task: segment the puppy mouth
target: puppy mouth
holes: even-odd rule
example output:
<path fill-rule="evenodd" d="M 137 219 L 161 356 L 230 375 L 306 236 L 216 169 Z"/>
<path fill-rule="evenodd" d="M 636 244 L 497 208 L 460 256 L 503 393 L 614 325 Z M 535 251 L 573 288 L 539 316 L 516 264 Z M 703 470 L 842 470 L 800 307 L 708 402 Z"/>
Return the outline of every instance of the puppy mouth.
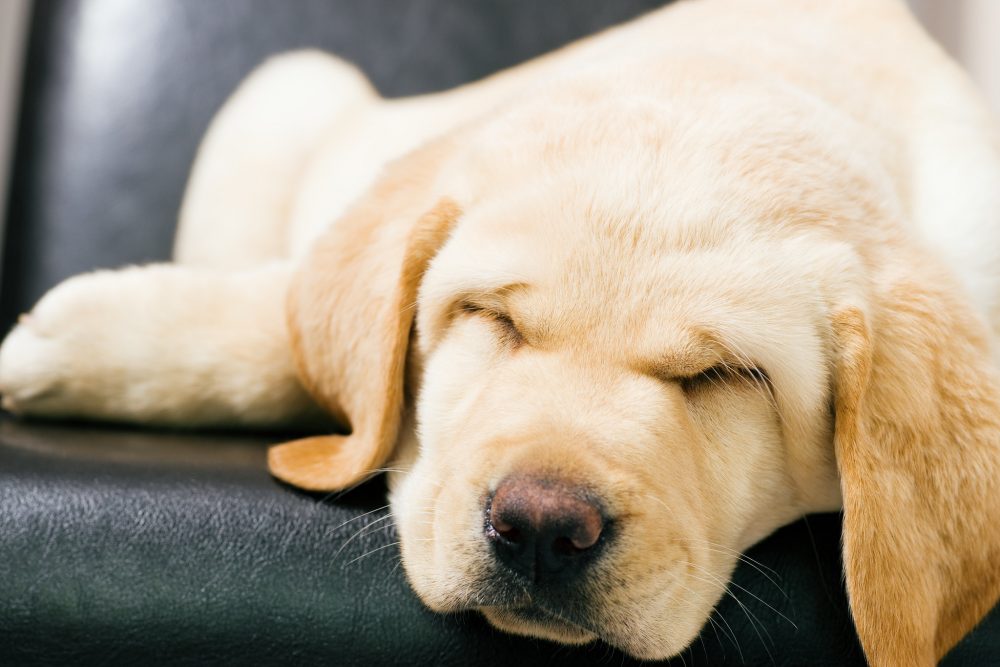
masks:
<path fill-rule="evenodd" d="M 478 610 L 495 626 L 510 633 L 542 638 L 569 644 L 584 644 L 598 639 L 598 634 L 557 614 L 536 605 L 517 607 L 482 607 Z"/>

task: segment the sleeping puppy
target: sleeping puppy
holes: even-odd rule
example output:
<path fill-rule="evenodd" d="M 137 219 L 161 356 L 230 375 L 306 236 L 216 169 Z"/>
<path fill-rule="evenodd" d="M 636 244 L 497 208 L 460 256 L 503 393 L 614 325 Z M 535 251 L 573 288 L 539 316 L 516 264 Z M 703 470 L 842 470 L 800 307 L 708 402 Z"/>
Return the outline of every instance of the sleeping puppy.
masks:
<path fill-rule="evenodd" d="M 932 665 L 985 615 L 1000 596 L 1000 384 L 993 348 L 1000 314 L 1000 136 L 971 85 L 894 0 L 704 1 L 668 8 L 492 78 L 444 93 L 397 101 L 380 101 L 357 71 L 320 53 L 293 54 L 267 63 L 244 84 L 213 122 L 191 177 L 176 248 L 177 264 L 84 275 L 55 288 L 10 335 L 0 351 L 0 378 L 7 407 L 24 414 L 96 417 L 188 426 L 301 424 L 331 415 L 350 435 L 322 435 L 274 447 L 268 460 L 275 476 L 306 489 L 341 489 L 390 464 L 391 507 L 400 532 L 405 570 L 419 597 L 434 610 L 479 609 L 497 628 L 572 644 L 601 638 L 639 658 L 671 657 L 691 642 L 718 602 L 741 551 L 802 514 L 842 508 L 845 575 L 857 630 L 872 665 Z"/>

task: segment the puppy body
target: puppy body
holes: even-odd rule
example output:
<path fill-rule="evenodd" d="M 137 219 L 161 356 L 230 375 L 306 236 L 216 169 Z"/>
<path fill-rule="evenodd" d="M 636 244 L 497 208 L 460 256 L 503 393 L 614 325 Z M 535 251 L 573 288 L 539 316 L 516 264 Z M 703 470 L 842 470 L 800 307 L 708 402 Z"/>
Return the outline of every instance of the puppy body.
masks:
<path fill-rule="evenodd" d="M 391 498 L 408 575 L 420 597 L 435 610 L 478 608 L 500 628 L 570 642 L 602 638 L 642 658 L 674 655 L 693 639 L 722 593 L 740 551 L 801 514 L 845 507 L 845 566 L 858 630 L 872 664 L 931 664 L 997 600 L 1000 536 L 988 520 L 999 511 L 1000 417 L 993 341 L 1000 326 L 1000 147 L 994 122 L 963 74 L 931 43 L 896 0 L 705 2 L 679 4 L 494 77 L 445 93 L 396 101 L 380 101 L 357 71 L 327 56 L 308 52 L 275 59 L 249 78 L 213 123 L 193 171 L 178 232 L 177 265 L 78 277 L 52 291 L 0 349 L 0 380 L 8 406 L 30 414 L 91 416 L 165 423 L 283 423 L 316 417 L 314 400 L 354 432 L 348 439 L 318 438 L 274 450 L 271 467 L 283 478 L 313 489 L 345 485 L 396 452 Z M 527 472 L 569 480 L 600 496 L 614 527 L 614 540 L 570 596 L 505 580 L 482 534 L 483 503 L 506 477 Z M 187 346 L 151 347 L 158 334 L 134 327 L 136 308 L 156 295 L 160 331 L 202 331 Z M 273 326 L 288 288 L 288 330 Z M 108 342 L 82 356 L 82 340 Z M 407 346 L 415 302 L 416 345 Z M 922 569 L 899 565 L 918 553 Z"/>
<path fill-rule="evenodd" d="M 557 82 L 577 92 L 581 108 L 587 105 L 583 84 L 572 83 L 590 70 L 590 97 L 599 99 L 609 79 L 641 89 L 648 79 L 657 87 L 702 88 L 694 94 L 716 96 L 708 72 L 750 87 L 762 82 L 802 97 L 810 95 L 828 117 L 854 120 L 855 150 L 887 170 L 881 177 L 892 180 L 904 222 L 953 269 L 982 313 L 1000 328 L 996 213 L 999 209 L 996 125 L 962 72 L 921 33 L 900 3 L 880 0 L 876 3 L 800 3 L 793 7 L 761 1 L 749 3 L 685 3 L 580 42 L 514 69 L 449 92 L 392 101 L 379 99 L 359 71 L 329 55 L 307 52 L 273 58 L 246 81 L 215 119 L 199 152 L 180 217 L 174 260 L 183 267 L 248 270 L 282 261 L 293 267 L 312 243 L 374 182 L 384 165 L 438 135 L 539 94 Z M 148 285 L 110 299 L 92 325 L 73 315 L 80 338 L 107 340 L 107 350 L 82 364 L 67 327 L 55 323 L 77 297 L 57 298 L 57 289 L 39 307 L 30 327 L 17 328 L 8 343 L 0 371 L 6 406 L 19 412 L 57 416 L 77 415 L 184 425 L 240 421 L 253 426 L 298 421 L 311 407 L 287 372 L 289 360 L 285 352 L 239 364 L 240 355 L 217 355 L 200 363 L 200 382 L 214 383 L 213 378 L 242 378 L 216 393 L 235 396 L 234 404 L 192 420 L 192 413 L 205 411 L 194 388 L 176 392 L 176 375 L 162 370 L 188 365 L 193 356 L 179 346 L 177 355 L 150 354 L 125 364 L 114 363 L 112 349 L 133 348 L 133 314 L 152 292 L 184 290 L 168 283 L 185 268 L 132 277 Z M 197 328 L 214 290 L 198 290 L 172 309 L 157 309 L 165 328 Z M 267 366 L 292 384 L 278 393 L 286 399 L 243 400 L 233 386 L 252 386 Z M 761 89 L 742 100 L 731 90 L 729 103 L 781 113 Z M 245 348 L 244 328 L 220 322 L 217 331 L 235 349 Z M 120 401 L 120 385 L 146 385 L 148 394 L 135 401 Z M 92 278 L 79 277 L 73 294 L 108 292 Z M 248 304 L 242 316 L 271 321 L 267 306 Z M 553 114 L 540 107 L 536 130 Z M 117 374 L 123 380 L 107 386 L 107 377 Z M 150 411 L 136 404 L 161 406 Z"/>

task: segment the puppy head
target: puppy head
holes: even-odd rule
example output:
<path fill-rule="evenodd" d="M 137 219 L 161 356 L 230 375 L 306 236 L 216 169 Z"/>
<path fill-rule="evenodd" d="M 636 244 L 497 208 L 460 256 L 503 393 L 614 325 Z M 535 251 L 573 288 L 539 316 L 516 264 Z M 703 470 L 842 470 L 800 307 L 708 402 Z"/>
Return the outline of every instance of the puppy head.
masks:
<path fill-rule="evenodd" d="M 273 450 L 272 468 L 278 476 L 312 488 L 341 488 L 387 460 L 403 413 L 403 367 L 406 356 L 421 370 L 412 377 L 419 444 L 407 442 L 391 497 L 408 577 L 424 603 L 440 611 L 476 608 L 501 629 L 575 644 L 601 638 L 640 658 L 675 655 L 694 638 L 723 593 L 740 551 L 805 512 L 845 507 L 845 565 L 852 606 L 865 650 L 875 664 L 928 664 L 950 647 L 995 601 L 1000 584 L 995 567 L 1000 537 L 987 519 L 998 510 L 998 390 L 982 328 L 942 272 L 896 233 L 878 178 L 829 145 L 814 135 L 765 137 L 733 121 L 726 136 L 697 124 L 665 146 L 685 118 L 657 127 L 660 110 L 626 126 L 652 128 L 650 137 L 600 133 L 615 123 L 591 108 L 571 141 L 567 124 L 532 129 L 560 138 L 559 146 L 515 145 L 532 131 L 494 132 L 456 152 L 448 178 L 420 176 L 377 192 L 323 240 L 292 291 L 290 321 L 304 379 L 319 399 L 353 426 L 351 437 L 312 439 Z M 406 349 L 414 302 L 417 321 L 416 349 Z"/>
<path fill-rule="evenodd" d="M 418 304 L 419 341 L 424 365 L 418 403 L 419 456 L 392 497 L 409 577 L 425 602 L 439 610 L 478 607 L 498 628 L 575 643 L 598 636 L 641 658 L 675 655 L 693 639 L 722 595 L 741 551 L 806 511 L 838 507 L 839 497 L 827 399 L 828 376 L 821 308 L 814 296 L 820 273 L 846 261 L 800 239 L 756 239 L 736 227 L 729 238 L 693 240 L 683 250 L 666 250 L 679 240 L 656 217 L 656 207 L 630 210 L 615 194 L 587 192 L 578 174 L 546 183 L 536 191 L 501 197 L 468 210 L 425 274 Z"/>

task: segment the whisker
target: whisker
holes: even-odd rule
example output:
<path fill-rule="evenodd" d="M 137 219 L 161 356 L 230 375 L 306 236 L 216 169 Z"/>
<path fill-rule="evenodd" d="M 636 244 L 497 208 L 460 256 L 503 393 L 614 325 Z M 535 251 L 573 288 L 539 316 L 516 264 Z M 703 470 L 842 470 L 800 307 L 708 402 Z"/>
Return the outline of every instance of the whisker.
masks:
<path fill-rule="evenodd" d="M 775 570 L 737 550 L 712 541 L 690 536 L 684 536 L 685 541 L 706 545 L 721 553 L 727 553 L 746 563 L 755 569 L 772 583 L 788 599 L 787 593 L 783 590 L 782 586 L 763 570 L 767 570 L 774 577 L 781 579 L 780 574 Z M 646 498 L 656 502 L 673 515 L 675 511 L 662 500 L 650 494 L 646 494 Z"/>
<path fill-rule="evenodd" d="M 388 548 L 399 546 L 400 542 L 396 541 L 388 544 L 377 547 L 353 559 L 346 564 L 350 565 L 362 559 L 370 556 L 377 552 L 381 551 Z"/>
<path fill-rule="evenodd" d="M 338 525 L 328 532 L 332 533 L 357 520 L 362 519 L 374 513 L 386 510 L 390 507 L 387 504 L 351 518 Z"/>
<path fill-rule="evenodd" d="M 349 544 L 366 531 L 388 519 L 392 519 L 392 515 L 387 515 L 377 519 L 363 526 L 349 538 L 343 542 L 338 550 L 333 554 L 335 559 Z M 383 526 L 377 526 L 380 528 Z"/>
<path fill-rule="evenodd" d="M 784 590 L 782 586 L 769 575 L 761 568 L 767 566 L 759 566 L 750 559 L 744 555 L 739 553 L 734 550 L 728 550 L 718 549 L 708 546 L 703 545 L 707 550 L 728 555 L 732 555 L 754 569 L 769 581 L 786 599 L 790 599 L 788 594 Z M 781 577 L 775 573 L 779 578 Z"/>
<path fill-rule="evenodd" d="M 719 635 L 720 628 L 735 646 L 740 656 L 741 662 L 744 662 L 742 650 L 737 636 L 728 621 L 717 608 L 715 611 L 718 615 L 721 621 L 725 623 L 726 627 L 724 628 L 712 619 L 714 614 L 708 616 L 708 621 L 710 622 L 715 633 L 720 646 L 723 644 Z M 698 597 L 695 591 L 677 579 L 674 583 L 693 597 Z"/>
<path fill-rule="evenodd" d="M 764 639 L 765 634 L 772 645 L 775 645 L 773 639 L 762 621 L 753 614 L 749 609 L 727 585 L 721 583 L 716 576 L 693 563 L 685 563 L 691 567 L 694 568 L 711 579 L 705 579 L 689 574 L 689 576 L 709 584 L 714 584 L 724 591 L 724 594 L 732 598 L 743 611 L 761 642 L 771 661 L 775 664 L 774 658 Z M 761 629 L 764 634 L 761 634 Z"/>

